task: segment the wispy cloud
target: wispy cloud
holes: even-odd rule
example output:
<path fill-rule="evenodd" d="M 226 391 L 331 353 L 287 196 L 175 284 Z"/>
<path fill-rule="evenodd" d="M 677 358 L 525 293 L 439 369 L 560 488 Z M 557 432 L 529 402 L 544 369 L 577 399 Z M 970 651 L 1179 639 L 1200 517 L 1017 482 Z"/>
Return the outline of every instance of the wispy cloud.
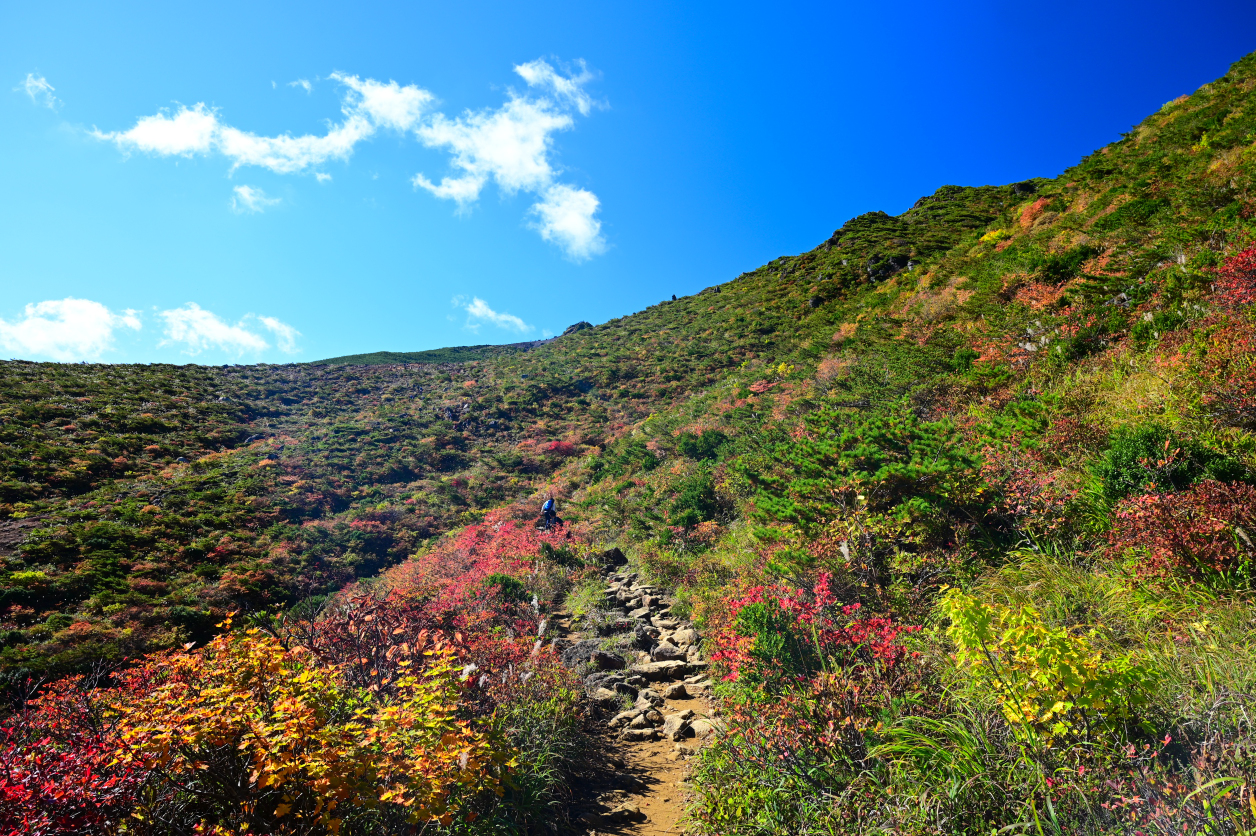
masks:
<path fill-rule="evenodd" d="M 29 356 L 48 357 L 60 361 L 73 361 L 98 358 L 113 345 L 114 332 L 120 328 L 139 330 L 142 326 L 137 312 L 129 309 L 116 314 L 99 302 L 69 297 L 61 300 L 51 300 L 25 305 L 24 316 L 11 322 L 0 319 L 0 343 L 5 349 Z"/>
<path fill-rule="evenodd" d="M 180 104 L 174 112 L 166 110 L 141 118 L 130 130 L 109 132 L 93 131 L 95 138 L 115 143 L 120 150 L 167 156 L 220 153 L 231 161 L 233 170 L 245 166 L 257 166 L 279 173 L 298 173 L 331 160 L 348 159 L 356 145 L 383 128 L 404 131 L 414 127 L 426 106 L 434 97 L 429 92 L 413 86 L 403 87 L 392 81 L 386 83 L 333 73 L 331 77 L 347 87 L 342 104 L 343 121 L 330 127 L 326 134 L 262 136 L 238 129 L 222 122 L 216 110 L 200 102 L 190 108 Z"/>
<path fill-rule="evenodd" d="M 331 174 L 323 172 L 316 172 L 315 176 L 318 182 L 321 183 L 329 182 L 333 179 Z"/>
<path fill-rule="evenodd" d="M 578 67 L 580 72 L 563 75 L 547 62 L 541 59 L 515 66 L 515 72 L 523 78 L 530 87 L 536 87 L 544 90 L 548 89 L 557 100 L 574 107 L 583 115 L 588 115 L 596 103 L 583 87 L 595 78 L 583 60 L 577 60 L 573 66 Z"/>
<path fill-rule="evenodd" d="M 601 105 L 585 89 L 594 77 L 582 60 L 560 69 L 540 59 L 515 66 L 513 71 L 527 84 L 524 92 L 509 90 L 504 104 L 451 117 L 434 110 L 435 96 L 423 88 L 336 72 L 327 77 L 343 86 L 342 121 L 329 125 L 326 134 L 262 136 L 223 123 L 218 111 L 201 102 L 143 117 L 128 131 L 92 132 L 99 139 L 115 143 L 120 150 L 166 156 L 221 155 L 230 160 L 232 171 L 243 166 L 258 166 L 280 174 L 307 172 L 333 160 L 349 160 L 355 147 L 383 129 L 412 135 L 424 146 L 449 152 L 451 172 L 436 182 L 420 171 L 410 182 L 437 197 L 454 201 L 460 212 L 468 210 L 491 182 L 508 196 L 524 190 L 538 198 L 529 211 L 530 225 L 574 260 L 583 261 L 607 249 L 597 214 L 601 204 L 594 193 L 559 181 L 560 172 L 551 160 L 555 134 L 573 127 L 575 114 L 586 115 Z M 237 190 L 236 211 L 260 211 L 262 204 L 253 204 Z M 301 78 L 289 84 L 311 90 L 311 82 Z M 313 171 L 320 183 L 331 178 L 325 171 Z"/>
<path fill-rule="evenodd" d="M 279 350 L 287 354 L 293 354 L 297 352 L 296 343 L 296 338 L 300 336 L 300 332 L 293 327 L 273 317 L 259 315 L 258 320 L 263 326 L 274 334 Z"/>
<path fill-rule="evenodd" d="M 24 81 L 15 90 L 25 92 L 30 98 L 33 103 L 55 110 L 62 104 L 54 94 L 55 89 L 42 74 L 28 73 Z"/>
<path fill-rule="evenodd" d="M 196 355 L 205 350 L 214 348 L 237 355 L 259 353 L 271 347 L 264 338 L 248 327 L 250 317 L 246 317 L 233 326 L 212 312 L 203 309 L 193 302 L 178 308 L 162 311 L 158 315 L 165 321 L 164 338 L 159 345 L 182 345 L 185 354 Z M 290 339 L 298 333 L 277 320 L 272 320 L 278 327 L 290 329 L 289 334 L 281 337 Z"/>
<path fill-rule="evenodd" d="M 235 195 L 232 199 L 232 209 L 238 213 L 262 213 L 266 208 L 279 204 L 282 199 L 268 197 L 262 189 L 246 185 L 240 185 L 233 188 Z"/>
<path fill-rule="evenodd" d="M 289 86 L 302 88 L 309 95 L 312 91 L 312 82 L 306 79 L 298 79 L 287 84 Z"/>
<path fill-rule="evenodd" d="M 467 313 L 467 319 L 465 325 L 469 330 L 477 331 L 482 324 L 489 323 L 506 330 L 512 330 L 522 334 L 526 334 L 534 330 L 533 326 L 529 325 L 519 317 L 507 313 L 494 311 L 484 300 L 478 297 L 473 297 L 469 300 L 464 296 L 454 296 L 451 302 L 454 306 L 463 310 Z"/>

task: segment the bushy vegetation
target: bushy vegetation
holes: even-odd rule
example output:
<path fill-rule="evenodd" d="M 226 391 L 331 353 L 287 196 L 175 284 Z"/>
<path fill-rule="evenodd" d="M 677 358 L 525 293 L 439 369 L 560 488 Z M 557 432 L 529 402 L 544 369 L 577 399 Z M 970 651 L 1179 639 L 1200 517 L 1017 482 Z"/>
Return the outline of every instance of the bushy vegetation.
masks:
<path fill-rule="evenodd" d="M 1084 833 L 1237 834 L 1254 832 L 1256 459 L 1256 56 L 1052 179 L 978 188 L 944 187 L 899 217 L 873 212 L 851 220 L 813 251 L 779 259 L 723 285 L 540 345 L 455 363 L 220 368 L 3 364 L 0 435 L 0 643 L 11 696 L 0 805 L 32 832 L 205 831 L 396 832 L 418 820 L 452 832 L 526 830 L 562 804 L 564 770 L 582 744 L 579 684 L 538 641 L 548 609 L 563 597 L 579 620 L 597 630 L 601 591 L 582 557 L 613 544 L 678 597 L 673 612 L 693 615 L 717 667 L 721 730 L 696 764 L 691 825 L 704 833 Z M 568 523 L 563 535 L 537 534 L 530 518 L 554 494 Z M 192 722 L 172 723 L 172 704 L 190 705 Z M 258 697 L 262 686 L 284 698 L 283 711 Z M 255 706 L 246 719 L 212 701 Z M 325 778 L 356 758 L 363 770 Z M 54 681 L 26 705 L 39 676 Z"/>

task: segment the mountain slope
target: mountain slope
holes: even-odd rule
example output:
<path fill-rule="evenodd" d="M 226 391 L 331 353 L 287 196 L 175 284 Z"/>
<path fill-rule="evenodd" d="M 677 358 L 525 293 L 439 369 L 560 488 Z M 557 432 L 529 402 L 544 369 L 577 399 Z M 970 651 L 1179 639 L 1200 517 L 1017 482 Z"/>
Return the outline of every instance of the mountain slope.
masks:
<path fill-rule="evenodd" d="M 1 663 L 13 682 L 211 638 L 226 613 L 279 607 L 300 622 L 310 595 L 386 602 L 470 638 L 532 636 L 530 621 L 573 584 L 595 628 L 616 623 L 582 565 L 613 544 L 629 554 L 636 569 L 676 591 L 675 613 L 698 621 L 719 667 L 728 730 L 699 763 L 694 819 L 705 832 L 977 832 L 1035 826 L 1065 832 L 1250 832 L 1253 816 L 1231 789 L 1254 781 L 1247 707 L 1256 696 L 1251 613 L 1256 451 L 1256 231 L 1256 57 L 1245 57 L 1223 78 L 1171 103 L 1059 176 L 1004 186 L 944 187 L 896 217 L 874 211 L 850 220 L 812 251 L 775 260 L 716 287 L 526 349 L 471 347 L 324 365 L 235 367 L 0 365 Z M 539 535 L 526 523 L 543 493 L 557 496 L 569 526 L 561 536 Z M 513 667 L 522 659 L 463 648 L 473 663 Z"/>

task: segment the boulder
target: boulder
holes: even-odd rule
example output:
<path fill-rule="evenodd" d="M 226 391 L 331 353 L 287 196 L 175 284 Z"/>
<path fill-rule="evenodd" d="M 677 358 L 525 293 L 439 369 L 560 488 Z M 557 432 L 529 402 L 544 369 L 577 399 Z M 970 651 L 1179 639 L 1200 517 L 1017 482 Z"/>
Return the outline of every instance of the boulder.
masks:
<path fill-rule="evenodd" d="M 649 618 L 651 611 L 648 607 L 642 607 L 631 610 L 628 614 L 629 618 L 639 621 L 644 621 Z"/>
<path fill-rule="evenodd" d="M 638 716 L 644 713 L 644 709 L 639 708 L 636 708 L 621 712 L 614 717 L 608 722 L 608 727 L 615 728 L 628 724 Z"/>
<path fill-rule="evenodd" d="M 636 700 L 635 707 L 645 711 L 656 706 L 662 705 L 664 701 L 663 697 L 652 689 L 646 688 L 639 692 Z"/>
<path fill-rule="evenodd" d="M 627 558 L 619 547 L 614 547 L 599 553 L 595 559 L 597 563 L 606 569 L 616 568 L 627 564 Z"/>
<path fill-rule="evenodd" d="M 601 644 L 599 640 L 589 639 L 575 642 L 560 653 L 560 661 L 565 667 L 572 669 L 583 663 L 587 663 L 591 654 L 601 649 Z"/>
<path fill-rule="evenodd" d="M 657 714 L 656 710 L 649 712 L 643 712 L 630 720 L 628 724 L 628 729 L 636 729 L 653 728 L 656 724 L 651 721 L 650 714 Z"/>
<path fill-rule="evenodd" d="M 700 641 L 700 636 L 698 632 L 691 628 L 683 628 L 675 631 L 671 637 L 673 642 L 678 645 L 691 644 L 696 644 Z"/>
<path fill-rule="evenodd" d="M 682 660 L 686 659 L 686 650 L 669 643 L 660 643 L 651 650 L 651 657 L 654 662 L 660 662 L 672 660 Z"/>
<path fill-rule="evenodd" d="M 627 666 L 624 659 L 618 655 L 601 650 L 595 650 L 589 656 L 588 660 L 590 665 L 597 670 L 602 671 L 621 670 Z"/>
<path fill-rule="evenodd" d="M 631 668 L 632 673 L 639 675 L 650 682 L 673 681 L 688 673 L 688 663 L 678 660 L 660 661 L 636 665 Z"/>
<path fill-rule="evenodd" d="M 648 741 L 656 739 L 658 735 L 657 730 L 652 727 L 648 728 L 625 729 L 621 736 L 626 740 L 633 741 Z"/>
<path fill-rule="evenodd" d="M 679 700 L 688 699 L 690 695 L 684 683 L 676 683 L 666 687 L 662 692 L 662 696 L 666 699 L 673 700 Z"/>
<path fill-rule="evenodd" d="M 694 712 L 687 710 L 686 711 L 668 715 L 663 719 L 662 732 L 664 739 L 678 741 L 684 738 L 690 726 L 690 720 L 694 717 Z"/>
<path fill-rule="evenodd" d="M 705 719 L 695 719 L 688 726 L 697 738 L 704 738 L 709 736 L 716 730 L 716 726 L 711 720 Z"/>
<path fill-rule="evenodd" d="M 633 629 L 633 635 L 634 637 L 633 646 L 638 649 L 648 651 L 654 644 L 656 639 L 660 633 L 658 629 L 643 623 L 638 623 Z"/>
<path fill-rule="evenodd" d="M 675 620 L 656 616 L 649 621 L 652 625 L 660 629 L 667 630 L 675 630 L 680 624 Z"/>
<path fill-rule="evenodd" d="M 594 692 L 591 696 L 592 700 L 604 706 L 611 706 L 621 704 L 622 696 L 614 691 L 599 687 Z"/>

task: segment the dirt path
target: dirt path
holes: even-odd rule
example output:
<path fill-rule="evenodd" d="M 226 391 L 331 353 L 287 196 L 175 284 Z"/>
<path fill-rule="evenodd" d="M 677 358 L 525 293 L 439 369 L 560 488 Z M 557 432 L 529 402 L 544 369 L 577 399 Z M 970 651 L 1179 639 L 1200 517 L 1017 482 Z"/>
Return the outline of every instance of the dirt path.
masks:
<path fill-rule="evenodd" d="M 573 629 L 569 613 L 553 613 L 553 621 L 565 664 L 586 665 L 591 672 L 585 677 L 585 689 L 601 720 L 603 749 L 573 785 L 576 797 L 569 815 L 575 827 L 567 832 L 588 836 L 607 834 L 627 836 L 686 833 L 682 823 L 690 792 L 687 781 L 690 769 L 687 761 L 709 738 L 713 730 L 706 661 L 701 652 L 701 637 L 689 622 L 670 616 L 670 600 L 661 590 L 639 583 L 637 574 L 621 567 L 606 570 L 606 607 L 614 614 L 623 613 L 617 633 L 603 639 Z M 624 655 L 634 660 L 624 665 Z"/>

